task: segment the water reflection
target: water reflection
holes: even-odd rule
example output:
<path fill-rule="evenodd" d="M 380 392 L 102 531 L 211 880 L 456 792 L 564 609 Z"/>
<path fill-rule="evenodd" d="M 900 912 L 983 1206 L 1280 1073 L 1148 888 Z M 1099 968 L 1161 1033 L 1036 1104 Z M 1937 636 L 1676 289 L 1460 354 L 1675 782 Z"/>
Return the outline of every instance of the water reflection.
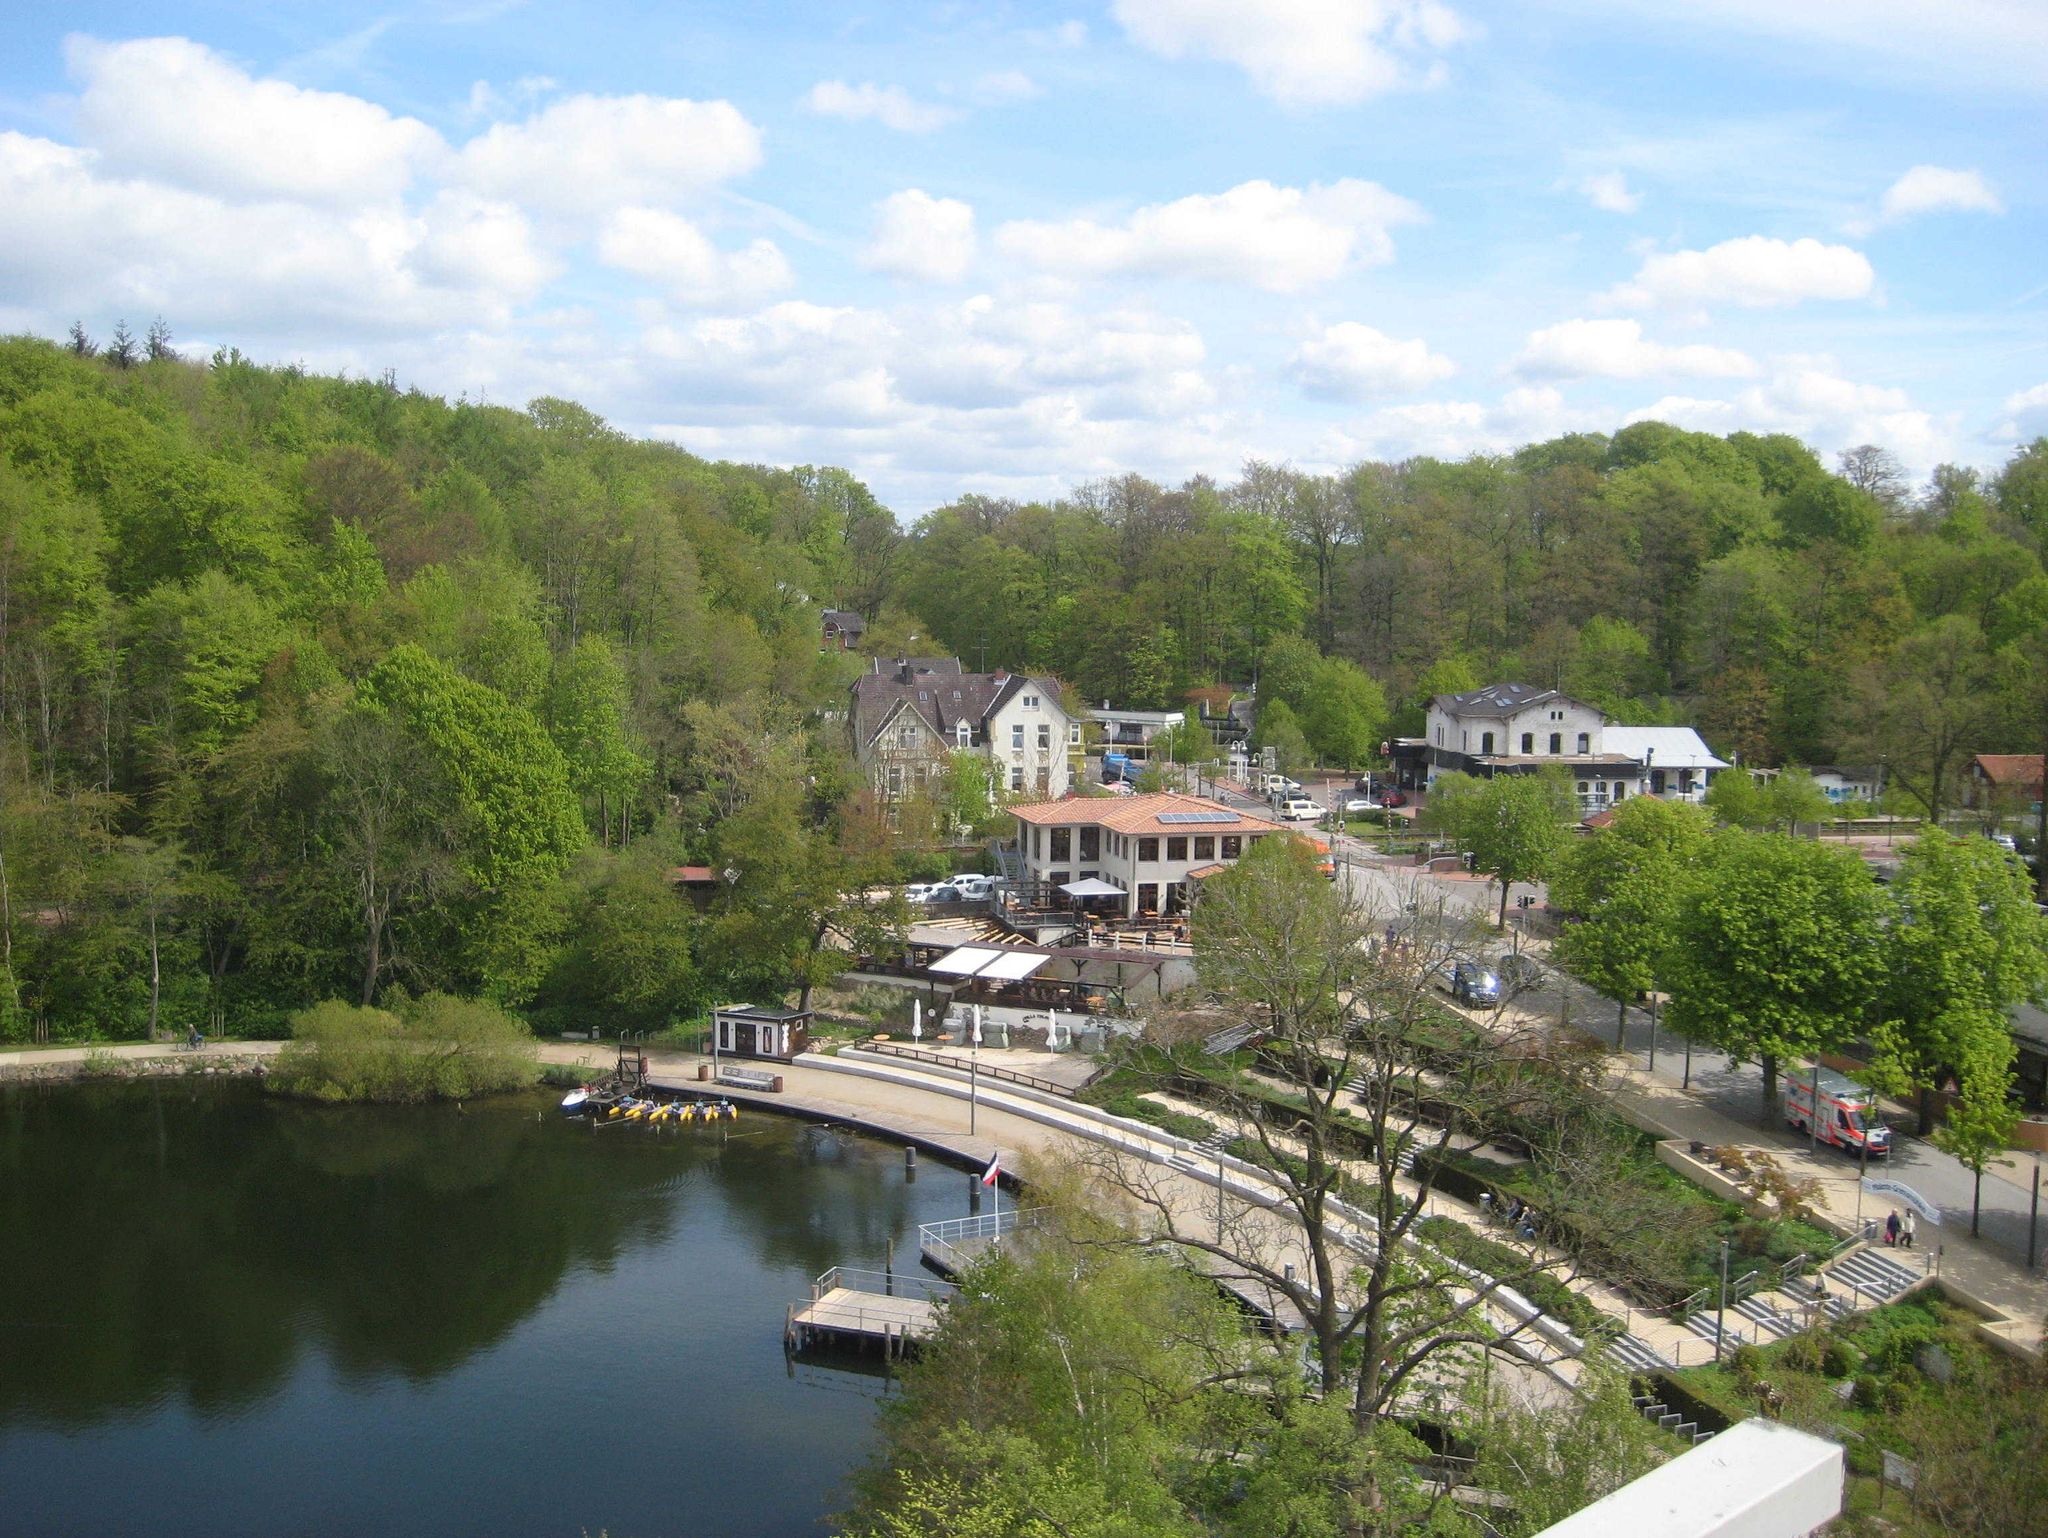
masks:
<path fill-rule="evenodd" d="M 900 1267 L 915 1268 L 914 1226 L 961 1205 L 953 1179 L 904 1180 L 900 1152 L 844 1131 L 765 1118 L 662 1133 L 564 1122 L 538 1097 L 454 1110 L 310 1107 L 266 1097 L 252 1085 L 171 1082 L 0 1090 L 0 1487 L 30 1494 L 67 1459 L 168 1458 L 202 1498 L 182 1526 L 173 1507 L 150 1511 L 155 1532 L 483 1531 L 780 1532 L 805 1531 L 867 1439 L 872 1379 L 783 1370 L 778 1322 L 806 1278 L 839 1261 L 874 1266 L 894 1239 Z M 599 1464 L 624 1440 L 674 1451 L 662 1498 L 623 1489 L 564 1493 L 557 1464 Z M 52 1506 L 75 1531 L 120 1531 L 128 1510 L 117 1490 L 73 1491 Z M 297 1464 L 296 1438 L 347 1440 L 353 1474 Z M 824 1442 L 793 1476 L 776 1450 L 793 1431 Z M 635 1385 L 627 1395 L 603 1391 L 613 1373 Z M 687 1520 L 664 1502 L 689 1491 Z"/>

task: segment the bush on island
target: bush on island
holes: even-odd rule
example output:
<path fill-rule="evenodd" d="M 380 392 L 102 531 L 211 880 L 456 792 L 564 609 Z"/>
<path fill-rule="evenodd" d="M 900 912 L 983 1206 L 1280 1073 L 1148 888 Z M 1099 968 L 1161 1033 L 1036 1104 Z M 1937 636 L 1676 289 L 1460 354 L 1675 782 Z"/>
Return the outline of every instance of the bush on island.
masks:
<path fill-rule="evenodd" d="M 535 1047 L 525 1024 L 489 1002 L 431 993 L 418 1000 L 396 999 L 392 1010 L 326 1001 L 292 1016 L 293 1040 L 284 1047 L 268 1082 L 279 1092 L 332 1102 L 415 1103 L 443 1099 L 463 1099 L 530 1086 L 536 1079 Z"/>

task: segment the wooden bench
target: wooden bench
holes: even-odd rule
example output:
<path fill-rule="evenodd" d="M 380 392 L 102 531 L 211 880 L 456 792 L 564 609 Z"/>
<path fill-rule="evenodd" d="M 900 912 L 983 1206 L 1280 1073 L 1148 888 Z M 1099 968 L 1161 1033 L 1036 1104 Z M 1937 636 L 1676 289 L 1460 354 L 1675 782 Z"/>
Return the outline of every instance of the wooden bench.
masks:
<path fill-rule="evenodd" d="M 758 1070 L 731 1068 L 721 1068 L 718 1074 L 718 1083 L 727 1086 L 762 1092 L 781 1092 L 783 1088 L 782 1076 Z"/>

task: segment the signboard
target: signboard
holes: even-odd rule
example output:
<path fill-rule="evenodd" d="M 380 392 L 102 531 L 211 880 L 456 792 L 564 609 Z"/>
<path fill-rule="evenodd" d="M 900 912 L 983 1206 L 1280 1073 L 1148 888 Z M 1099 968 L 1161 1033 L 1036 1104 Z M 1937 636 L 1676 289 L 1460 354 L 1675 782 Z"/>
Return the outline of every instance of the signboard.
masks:
<path fill-rule="evenodd" d="M 1933 1226 L 1941 1226 L 1940 1210 L 1931 1204 L 1914 1189 L 1902 1182 L 1887 1178 L 1865 1177 L 1862 1181 L 1862 1189 L 1869 1195 L 1895 1197 L 1913 1209 L 1921 1219 Z"/>
<path fill-rule="evenodd" d="M 1277 751 L 1275 747 L 1268 745 L 1261 749 L 1261 761 L 1263 769 L 1269 772 L 1277 771 Z"/>

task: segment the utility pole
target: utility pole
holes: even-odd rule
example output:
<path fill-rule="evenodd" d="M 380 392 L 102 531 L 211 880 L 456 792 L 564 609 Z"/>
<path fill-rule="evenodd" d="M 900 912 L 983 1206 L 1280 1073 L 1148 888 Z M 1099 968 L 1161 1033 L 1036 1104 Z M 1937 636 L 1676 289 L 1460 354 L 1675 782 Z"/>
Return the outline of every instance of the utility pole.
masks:
<path fill-rule="evenodd" d="M 2034 1169 L 2030 1209 L 2027 1263 L 2030 1272 L 2035 1268 L 2038 1255 L 2037 1243 L 2040 1200 L 2041 1173 L 2038 1157 Z"/>

